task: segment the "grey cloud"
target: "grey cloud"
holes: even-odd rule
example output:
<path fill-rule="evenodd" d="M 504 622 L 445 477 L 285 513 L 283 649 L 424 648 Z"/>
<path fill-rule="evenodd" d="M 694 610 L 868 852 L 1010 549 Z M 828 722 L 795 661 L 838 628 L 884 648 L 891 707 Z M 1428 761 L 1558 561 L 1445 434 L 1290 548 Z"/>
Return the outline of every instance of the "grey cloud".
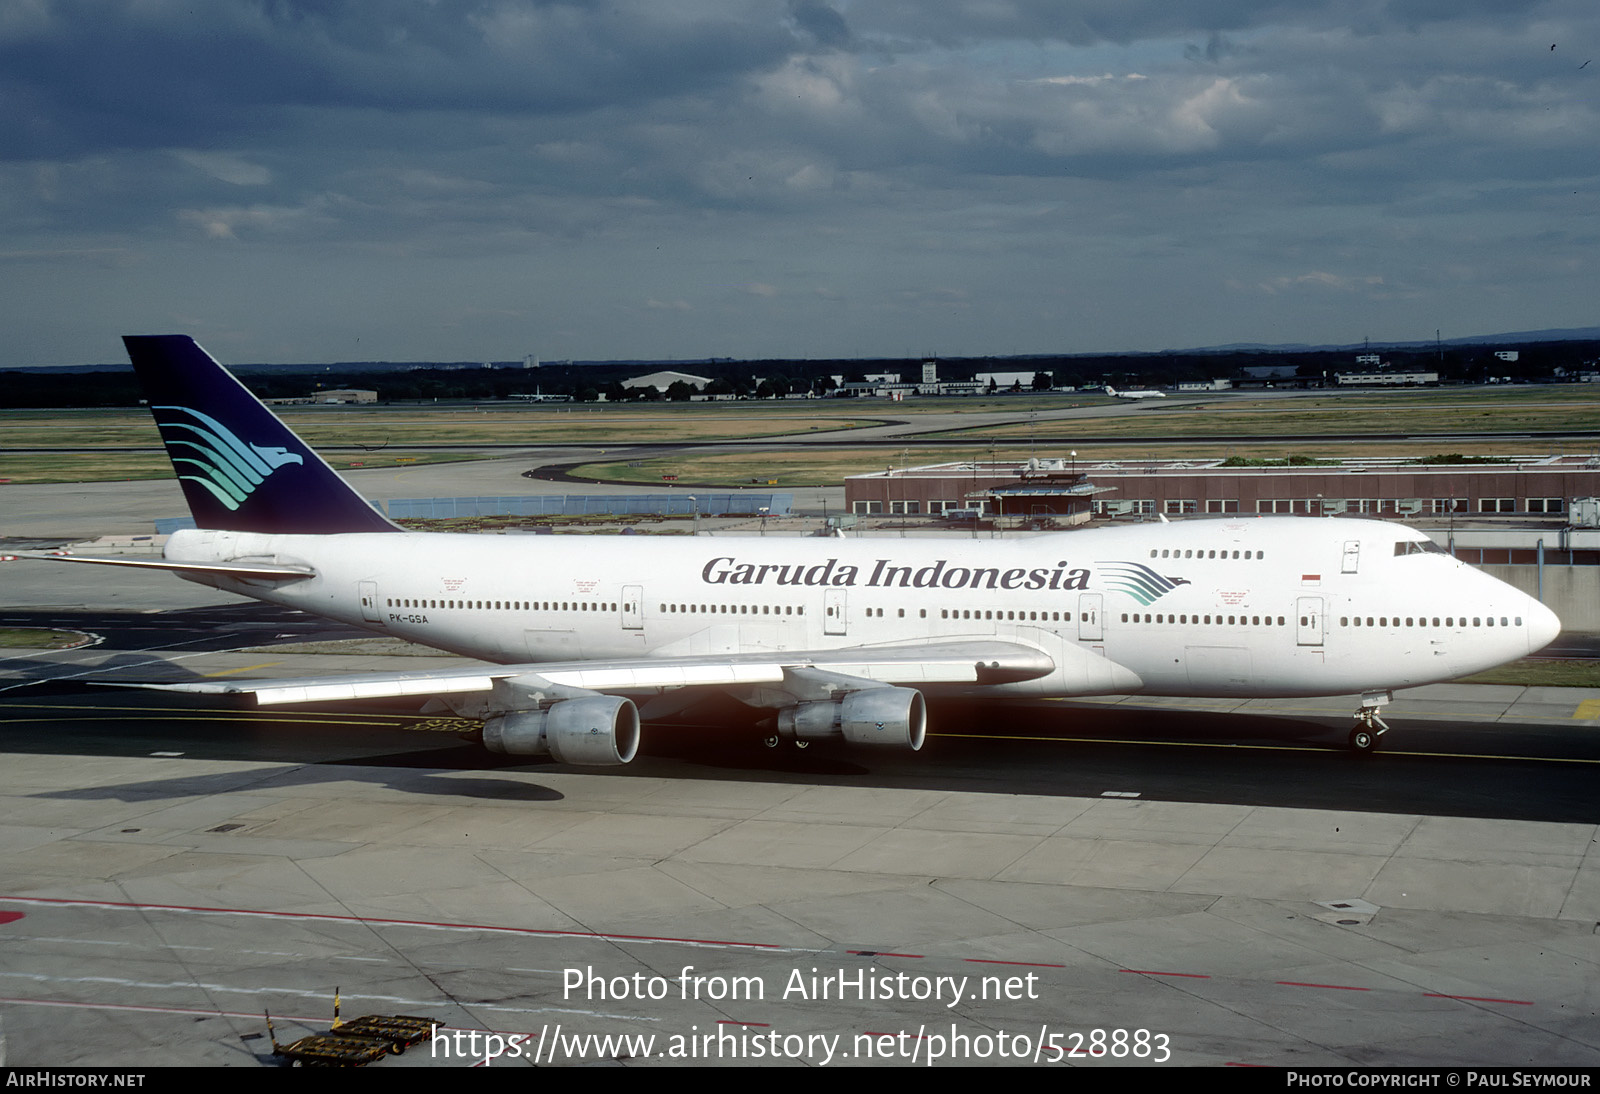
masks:
<path fill-rule="evenodd" d="M 797 24 L 823 46 L 833 48 L 843 48 L 849 44 L 851 37 L 849 29 L 843 16 L 823 0 L 789 0 L 789 11 Z"/>
<path fill-rule="evenodd" d="M 590 5 L 470 1 L 429 5 L 290 2 L 207 4 L 188 7 L 58 0 L 43 26 L 0 27 L 0 88 L 17 107 L 0 126 L 0 143 L 13 154 L 65 154 L 105 145 L 156 146 L 285 124 L 285 110 L 371 107 L 386 110 L 465 110 L 561 113 L 703 91 L 775 62 L 794 48 L 794 37 L 771 10 L 767 19 L 752 18 L 749 5 L 657 4 L 642 0 Z"/>
<path fill-rule="evenodd" d="M 1487 284 L 1514 327 L 1579 325 L 1596 281 L 1583 204 L 1596 189 L 1592 149 L 1600 133 L 1590 74 L 1548 43 L 1594 41 L 1600 22 L 1589 0 L 1329 0 L 1323 3 L 1137 0 L 727 0 L 597 3 L 444 0 L 440 3 L 220 2 L 189 9 L 172 0 L 40 2 L 0 8 L 0 256 L 26 256 L 26 292 L 1 307 L 12 353 L 77 330 L 48 300 L 92 303 L 98 316 L 207 315 L 241 333 L 266 327 L 251 308 L 297 316 L 270 352 L 319 359 L 314 344 L 358 323 L 385 331 L 395 354 L 504 355 L 492 342 L 524 338 L 551 356 L 725 353 L 843 353 L 1141 348 L 1286 335 L 1312 341 L 1356 321 L 1376 337 L 1428 310 L 1430 325 L 1491 320 L 1448 286 Z M 909 300 L 961 303 L 961 308 L 911 308 Z"/>

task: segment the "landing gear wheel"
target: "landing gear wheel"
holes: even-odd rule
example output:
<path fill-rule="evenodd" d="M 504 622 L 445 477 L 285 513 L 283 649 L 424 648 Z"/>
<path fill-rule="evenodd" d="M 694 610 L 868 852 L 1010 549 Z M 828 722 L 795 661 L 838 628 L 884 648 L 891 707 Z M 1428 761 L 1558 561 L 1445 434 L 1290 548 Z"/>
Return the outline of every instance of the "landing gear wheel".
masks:
<path fill-rule="evenodd" d="M 775 734 L 762 738 L 762 744 L 769 749 L 778 747 L 781 738 Z"/>
<path fill-rule="evenodd" d="M 1363 697 L 1363 705 L 1355 714 L 1356 724 L 1350 732 L 1348 743 L 1351 750 L 1361 754 L 1369 754 L 1377 750 L 1381 737 L 1390 729 L 1379 714 L 1382 703 L 1392 701 L 1392 696 L 1387 693 L 1369 693 Z"/>
<path fill-rule="evenodd" d="M 796 740 L 794 743 L 795 749 L 804 750 L 808 748 L 811 742 L 804 740 Z"/>

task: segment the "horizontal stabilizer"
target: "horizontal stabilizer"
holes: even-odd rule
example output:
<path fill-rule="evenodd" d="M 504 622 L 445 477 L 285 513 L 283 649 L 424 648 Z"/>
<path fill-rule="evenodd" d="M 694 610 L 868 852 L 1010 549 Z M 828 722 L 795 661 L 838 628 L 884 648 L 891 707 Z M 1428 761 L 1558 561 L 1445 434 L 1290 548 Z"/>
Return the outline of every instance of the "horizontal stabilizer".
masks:
<path fill-rule="evenodd" d="M 315 576 L 316 570 L 310 566 L 236 560 L 222 563 L 189 562 L 160 559 L 145 559 L 47 554 L 19 551 L 18 558 L 35 560 L 129 567 L 184 573 L 210 574 L 260 580 L 290 581 Z"/>

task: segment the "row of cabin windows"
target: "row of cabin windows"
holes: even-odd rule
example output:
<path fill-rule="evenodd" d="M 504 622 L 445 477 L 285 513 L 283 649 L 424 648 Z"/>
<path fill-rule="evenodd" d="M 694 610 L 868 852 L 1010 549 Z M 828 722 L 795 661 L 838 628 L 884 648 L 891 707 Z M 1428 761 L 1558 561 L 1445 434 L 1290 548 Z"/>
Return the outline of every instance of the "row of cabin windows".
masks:
<path fill-rule="evenodd" d="M 1277 616 L 1275 625 L 1273 616 L 1197 615 L 1191 616 L 1187 614 L 1170 615 L 1158 614 L 1123 613 L 1120 620 L 1125 623 L 1145 623 L 1189 625 L 1216 625 L 1285 626 L 1285 617 Z"/>
<path fill-rule="evenodd" d="M 435 609 L 539 611 L 617 611 L 617 603 L 493 601 L 388 598 L 386 602 L 390 608 Z"/>
<path fill-rule="evenodd" d="M 475 601 L 399 598 L 387 598 L 386 603 L 390 608 L 538 611 L 577 611 L 581 612 L 602 611 L 615 612 L 620 609 L 616 602 L 565 602 Z M 706 605 L 660 604 L 662 614 L 693 614 L 804 615 L 804 606 Z"/>
<path fill-rule="evenodd" d="M 1151 548 L 1150 557 L 1155 558 L 1207 558 L 1214 559 L 1219 558 L 1226 559 L 1230 558 L 1229 551 L 1203 550 L 1186 549 L 1181 551 L 1176 549 L 1163 549 L 1159 551 Z M 1231 559 L 1264 559 L 1264 551 L 1246 551 L 1232 550 Z"/>
<path fill-rule="evenodd" d="M 1495 617 L 1472 617 L 1469 622 L 1467 617 L 1444 617 L 1442 624 L 1439 617 L 1410 617 L 1379 617 L 1341 617 L 1339 626 L 1370 627 L 1456 627 L 1492 627 L 1497 625 Z M 1499 617 L 1498 625 L 1504 627 L 1514 625 L 1523 625 L 1523 617 Z"/>
<path fill-rule="evenodd" d="M 1033 611 L 967 610 L 941 609 L 940 619 L 961 619 L 1013 621 L 1071 621 L 1072 613 Z"/>
<path fill-rule="evenodd" d="M 746 605 L 710 604 L 674 604 L 662 603 L 659 610 L 664 614 L 703 614 L 780 615 L 787 616 L 804 614 L 804 606 Z"/>

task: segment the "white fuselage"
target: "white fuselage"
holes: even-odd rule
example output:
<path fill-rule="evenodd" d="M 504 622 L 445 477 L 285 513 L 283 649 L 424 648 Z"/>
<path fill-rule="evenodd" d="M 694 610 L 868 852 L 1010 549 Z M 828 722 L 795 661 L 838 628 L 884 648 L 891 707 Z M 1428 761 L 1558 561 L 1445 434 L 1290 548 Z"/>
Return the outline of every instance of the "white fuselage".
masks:
<path fill-rule="evenodd" d="M 1256 517 L 1114 527 L 1016 539 L 872 539 L 649 537 L 538 537 L 428 534 L 273 535 L 207 531 L 179 532 L 168 545 L 167 558 L 191 561 L 263 560 L 312 565 L 318 576 L 290 584 L 209 578 L 221 588 L 467 655 L 503 663 L 819 650 L 976 637 L 999 638 L 1044 649 L 1060 667 L 1047 677 L 983 688 L 989 694 L 1027 696 L 1133 692 L 1195 696 L 1298 696 L 1380 691 L 1450 679 L 1524 656 L 1552 641 L 1559 627 L 1553 614 L 1530 597 L 1440 552 L 1410 528 L 1378 521 Z"/>

